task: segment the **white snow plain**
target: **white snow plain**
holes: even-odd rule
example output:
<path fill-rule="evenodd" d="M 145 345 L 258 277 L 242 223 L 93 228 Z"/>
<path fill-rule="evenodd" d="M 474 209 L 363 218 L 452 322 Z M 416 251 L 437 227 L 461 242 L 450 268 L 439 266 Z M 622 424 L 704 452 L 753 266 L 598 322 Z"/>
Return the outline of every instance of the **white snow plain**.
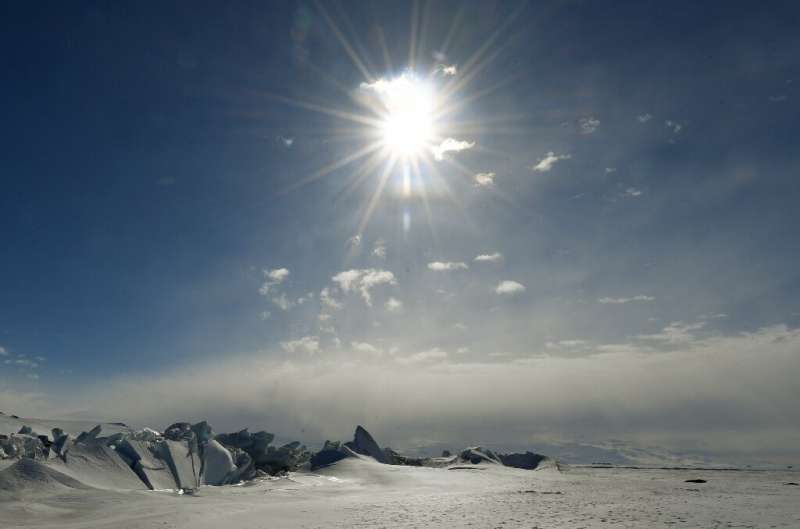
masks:
<path fill-rule="evenodd" d="M 43 461 L 23 458 L 0 460 L 0 528 L 117 529 L 158 528 L 308 529 L 370 527 L 395 528 L 518 528 L 539 529 L 692 527 L 713 528 L 800 528 L 800 486 L 786 484 L 800 482 L 800 472 L 793 470 L 680 470 L 582 467 L 547 464 L 535 470 L 524 470 L 490 462 L 472 464 L 442 459 L 443 467 L 437 468 L 381 464 L 371 457 L 356 454 L 322 469 L 293 472 L 285 476 L 257 479 L 235 485 L 201 486 L 191 495 L 172 489 L 150 490 L 103 445 L 73 445 L 68 465 L 56 457 Z M 23 419 L 0 415 L 0 433 L 13 434 L 24 422 L 45 431 L 56 424 L 73 435 L 92 428 L 93 423 Z M 130 431 L 122 424 L 103 424 L 104 431 Z M 686 479 L 704 479 L 706 483 L 687 483 Z"/>
<path fill-rule="evenodd" d="M 0 481 L 0 528 L 193 528 L 350 528 L 354 527 L 431 528 L 542 528 L 761 527 L 800 528 L 800 487 L 783 484 L 799 479 L 796 471 L 651 470 L 571 467 L 561 471 L 553 467 L 529 471 L 494 465 L 460 465 L 451 469 L 383 465 L 367 457 L 345 459 L 316 472 L 294 472 L 285 477 L 256 480 L 242 485 L 204 486 L 192 495 L 177 492 L 90 488 L 74 477 L 53 474 L 58 471 L 43 465 L 22 472 L 14 482 Z M 707 479 L 707 484 L 685 483 L 690 478 Z M 42 475 L 41 468 L 52 470 L 52 475 Z"/>

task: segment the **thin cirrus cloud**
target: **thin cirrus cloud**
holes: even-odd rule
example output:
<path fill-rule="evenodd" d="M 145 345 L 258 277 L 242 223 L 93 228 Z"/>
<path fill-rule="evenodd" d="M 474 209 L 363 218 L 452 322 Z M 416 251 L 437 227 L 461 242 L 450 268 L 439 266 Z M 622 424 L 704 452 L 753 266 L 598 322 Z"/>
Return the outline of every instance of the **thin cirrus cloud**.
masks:
<path fill-rule="evenodd" d="M 434 261 L 427 264 L 429 270 L 440 272 L 446 271 L 465 270 L 469 268 L 467 264 L 463 262 L 448 262 Z"/>
<path fill-rule="evenodd" d="M 473 261 L 480 262 L 498 262 L 503 260 L 503 256 L 500 252 L 495 252 L 490 254 L 482 254 L 475 257 Z"/>
<path fill-rule="evenodd" d="M 516 281 L 510 280 L 505 280 L 500 282 L 495 289 L 495 292 L 499 295 L 513 295 L 520 294 L 526 291 L 526 287 L 522 284 Z"/>
<path fill-rule="evenodd" d="M 570 154 L 566 154 L 556 155 L 553 151 L 549 151 L 546 156 L 537 162 L 531 169 L 536 172 L 549 172 L 557 161 L 572 159 Z"/>
<path fill-rule="evenodd" d="M 434 158 L 440 161 L 444 159 L 444 154 L 448 152 L 457 152 L 473 148 L 476 143 L 463 140 L 459 140 L 452 138 L 445 138 L 438 146 L 434 146 L 433 149 Z"/>
<path fill-rule="evenodd" d="M 476 186 L 481 187 L 490 187 L 494 185 L 494 181 L 496 174 L 493 172 L 488 172 L 486 173 L 479 173 L 474 176 L 474 181 Z"/>
<path fill-rule="evenodd" d="M 624 304 L 634 302 L 646 302 L 655 301 L 656 298 L 652 296 L 642 295 L 638 295 L 630 297 L 617 297 L 619 298 L 607 297 L 599 298 L 597 301 L 602 304 Z"/>

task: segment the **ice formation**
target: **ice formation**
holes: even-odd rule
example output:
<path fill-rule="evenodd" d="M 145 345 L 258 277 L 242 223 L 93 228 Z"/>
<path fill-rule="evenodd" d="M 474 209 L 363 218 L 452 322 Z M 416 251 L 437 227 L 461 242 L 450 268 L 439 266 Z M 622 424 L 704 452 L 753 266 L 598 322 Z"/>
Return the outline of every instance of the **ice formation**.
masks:
<path fill-rule="evenodd" d="M 382 464 L 411 466 L 448 467 L 467 464 L 491 464 L 534 470 L 549 458 L 530 452 L 522 454 L 498 454 L 481 447 L 468 448 L 455 455 L 444 454 L 439 458 L 423 458 L 406 456 L 387 447 L 383 448 L 363 426 L 358 425 L 350 442 L 326 441 L 319 451 L 312 453 L 297 441 L 277 446 L 273 445 L 274 434 L 264 431 L 250 432 L 247 428 L 236 432 L 216 434 L 206 420 L 198 423 L 178 422 L 167 427 L 163 433 L 149 428 L 134 430 L 121 423 L 99 424 L 79 432 L 72 428 L 56 426 L 51 428 L 39 423 L 25 424 L 8 434 L 0 434 L 0 459 L 19 460 L 14 464 L 0 471 L 0 486 L 8 488 L 20 485 L 23 476 L 44 483 L 46 487 L 84 487 L 117 490 L 138 489 L 193 491 L 202 485 L 220 486 L 303 469 L 317 470 L 347 458 L 370 459 Z M 36 429 L 50 429 L 49 434 L 38 434 Z"/>

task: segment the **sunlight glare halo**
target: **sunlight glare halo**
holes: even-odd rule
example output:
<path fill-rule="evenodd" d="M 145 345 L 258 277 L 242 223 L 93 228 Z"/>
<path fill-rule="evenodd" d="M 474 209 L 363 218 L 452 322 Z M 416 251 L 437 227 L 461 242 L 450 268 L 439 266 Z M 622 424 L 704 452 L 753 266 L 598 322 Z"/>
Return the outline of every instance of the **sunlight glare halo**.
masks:
<path fill-rule="evenodd" d="M 406 73 L 389 81 L 382 79 L 366 86 L 378 94 L 385 111 L 380 128 L 381 140 L 385 148 L 390 154 L 402 158 L 416 158 L 423 154 L 425 150 L 429 150 L 435 135 L 433 116 L 435 108 L 433 91 L 431 87 L 411 74 Z"/>

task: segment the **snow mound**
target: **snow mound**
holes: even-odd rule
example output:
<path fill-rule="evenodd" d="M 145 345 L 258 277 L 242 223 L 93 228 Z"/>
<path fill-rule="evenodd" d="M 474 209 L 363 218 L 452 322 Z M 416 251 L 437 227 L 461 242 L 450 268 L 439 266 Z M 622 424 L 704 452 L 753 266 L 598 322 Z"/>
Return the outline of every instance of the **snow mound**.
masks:
<path fill-rule="evenodd" d="M 35 460 L 28 458 L 22 458 L 12 465 L 0 471 L 0 494 L 6 493 L 18 494 L 22 492 L 41 492 L 50 493 L 73 489 L 87 490 L 93 488 L 78 480 Z"/>

